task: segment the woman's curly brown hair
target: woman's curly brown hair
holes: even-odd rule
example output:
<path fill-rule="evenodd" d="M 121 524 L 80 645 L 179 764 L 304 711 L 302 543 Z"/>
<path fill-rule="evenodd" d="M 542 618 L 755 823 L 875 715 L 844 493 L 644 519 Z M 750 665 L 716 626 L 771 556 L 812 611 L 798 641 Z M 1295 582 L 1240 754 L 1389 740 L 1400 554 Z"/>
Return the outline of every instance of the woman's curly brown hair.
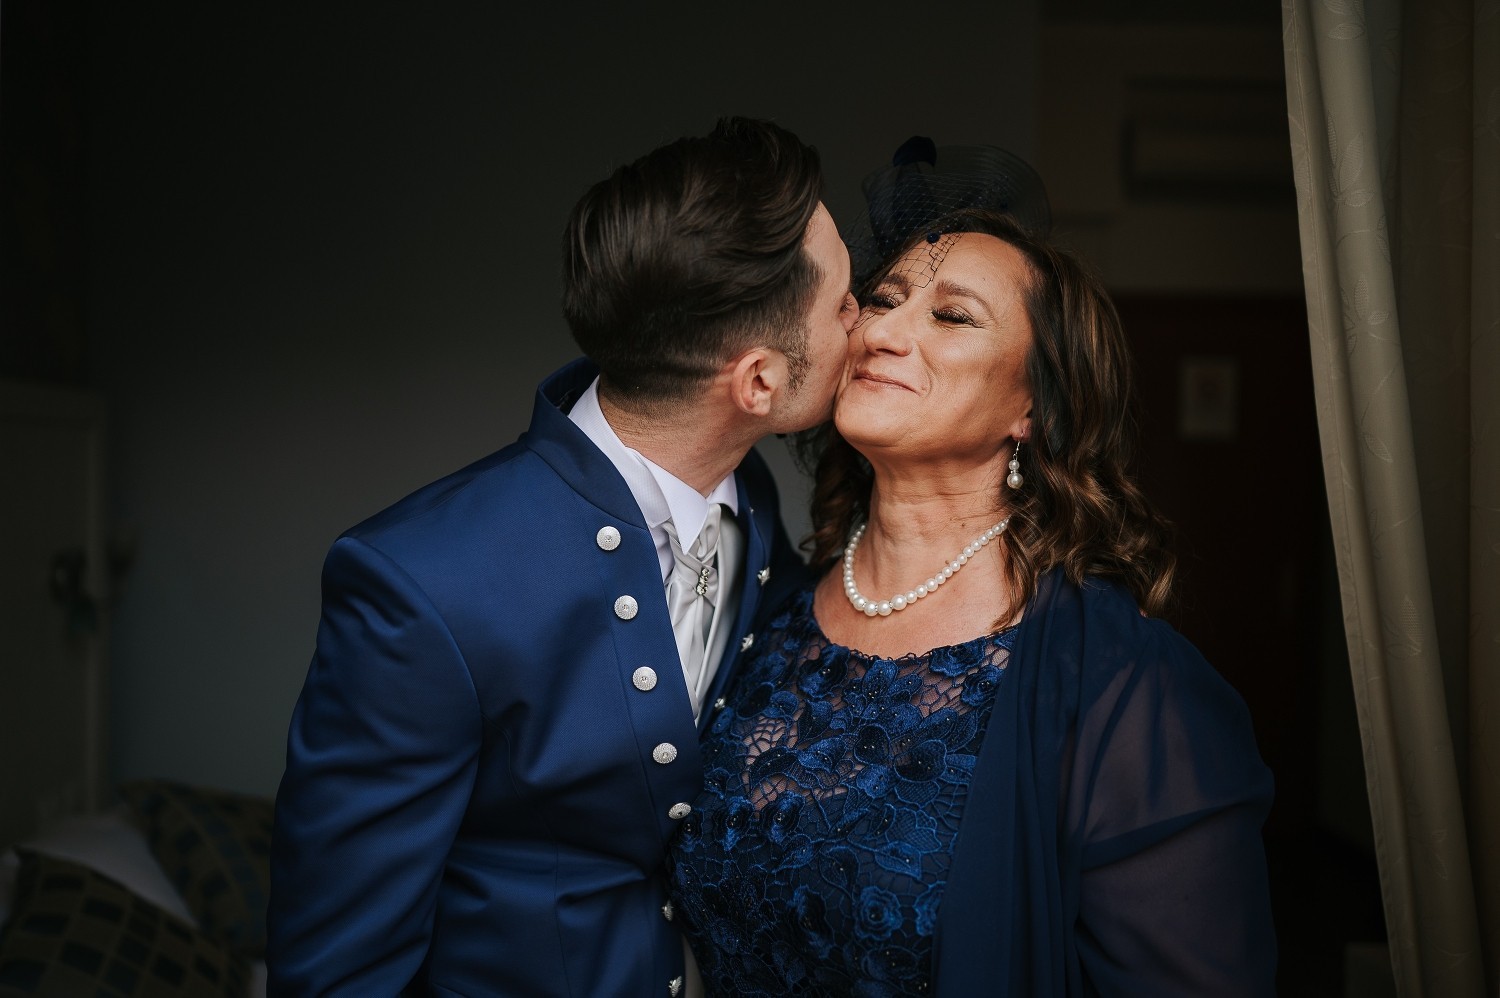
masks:
<path fill-rule="evenodd" d="M 1009 510 L 1010 526 L 1002 536 L 1014 602 L 998 616 L 1003 621 L 1032 598 L 1041 575 L 1057 567 L 1075 584 L 1090 576 L 1115 579 L 1129 589 L 1145 613 L 1160 617 L 1169 607 L 1175 570 L 1171 527 L 1134 483 L 1127 469 L 1135 451 L 1136 429 L 1130 356 L 1116 309 L 1097 277 L 1071 255 L 1024 231 L 1008 216 L 972 209 L 953 214 L 931 228 L 944 232 L 973 232 L 995 236 L 1021 252 L 1032 276 L 1023 298 L 1034 337 L 1026 364 L 1034 398 L 1031 434 L 1022 449 L 1023 486 L 1018 490 L 1001 489 L 1000 506 Z M 812 564 L 824 571 L 838 560 L 852 529 L 867 515 L 873 479 L 869 463 L 827 423 L 797 444 L 805 465 L 816 465 L 812 509 Z M 861 291 L 862 302 L 887 269 L 882 267 Z"/>

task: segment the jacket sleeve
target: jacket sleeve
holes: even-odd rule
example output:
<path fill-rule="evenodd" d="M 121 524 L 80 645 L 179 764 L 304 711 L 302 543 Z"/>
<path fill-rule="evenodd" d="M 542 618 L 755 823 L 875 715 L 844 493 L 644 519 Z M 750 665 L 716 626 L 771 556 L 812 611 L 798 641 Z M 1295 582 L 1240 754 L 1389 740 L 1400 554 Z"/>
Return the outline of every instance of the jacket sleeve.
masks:
<path fill-rule="evenodd" d="M 276 800 L 268 926 L 269 994 L 290 996 L 398 994 L 418 972 L 429 946 L 440 879 L 475 782 L 481 729 L 478 699 L 466 665 L 447 628 L 417 584 L 388 557 L 358 540 L 346 537 L 335 543 L 324 566 L 322 613 L 315 654 L 291 723 L 286 768 Z"/>
<path fill-rule="evenodd" d="M 1112 674 L 1079 723 L 1079 767 L 1074 770 L 1081 838 L 1077 950 L 1087 984 L 1103 996 L 1273 996 L 1276 953 L 1261 829 L 1271 798 L 1271 776 L 1260 759 L 1244 703 L 1188 643 L 1163 623 L 1142 625 L 1155 634 L 1128 668 Z"/>

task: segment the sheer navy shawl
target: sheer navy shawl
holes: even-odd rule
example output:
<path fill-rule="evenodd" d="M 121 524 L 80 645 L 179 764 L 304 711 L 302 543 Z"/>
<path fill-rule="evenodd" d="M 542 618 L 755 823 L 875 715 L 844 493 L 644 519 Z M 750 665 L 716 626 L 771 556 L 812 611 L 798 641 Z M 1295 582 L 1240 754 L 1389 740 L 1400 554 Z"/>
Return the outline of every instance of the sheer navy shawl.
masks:
<path fill-rule="evenodd" d="M 1273 996 L 1276 949 L 1260 830 L 1272 796 L 1272 777 L 1259 757 L 1245 704 L 1190 643 L 1164 622 L 1142 617 L 1130 595 L 1115 584 L 1093 580 L 1076 587 L 1054 572 L 1044 578 L 1024 620 L 1005 680 L 1016 685 L 995 704 L 965 809 L 934 942 L 936 992 L 942 998 L 979 996 Z"/>

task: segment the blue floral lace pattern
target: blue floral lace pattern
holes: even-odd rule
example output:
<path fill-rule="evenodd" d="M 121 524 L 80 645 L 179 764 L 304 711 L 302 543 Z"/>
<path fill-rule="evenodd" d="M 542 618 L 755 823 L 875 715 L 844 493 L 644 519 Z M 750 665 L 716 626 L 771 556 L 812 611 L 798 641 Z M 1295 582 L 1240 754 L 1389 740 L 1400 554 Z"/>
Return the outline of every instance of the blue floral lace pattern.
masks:
<path fill-rule="evenodd" d="M 765 630 L 762 651 L 746 663 L 725 708 L 715 717 L 705 744 L 705 791 L 686 820 L 668 861 L 673 900 L 695 951 L 709 996 L 854 996 L 878 998 L 929 993 L 932 936 L 970 777 L 1016 634 L 1013 628 L 919 655 L 879 659 L 833 643 L 822 634 L 812 613 L 813 589 L 792 596 Z"/>

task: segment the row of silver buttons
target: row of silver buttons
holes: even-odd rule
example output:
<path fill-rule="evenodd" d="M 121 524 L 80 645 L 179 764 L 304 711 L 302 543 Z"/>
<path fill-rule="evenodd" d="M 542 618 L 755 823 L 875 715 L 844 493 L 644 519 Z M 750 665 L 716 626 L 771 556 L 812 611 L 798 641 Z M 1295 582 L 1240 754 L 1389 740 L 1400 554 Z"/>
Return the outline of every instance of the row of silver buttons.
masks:
<path fill-rule="evenodd" d="M 640 666 L 631 676 L 634 687 L 641 692 L 649 692 L 656 687 L 658 680 L 655 670 L 648 666 Z M 617 528 L 607 525 L 598 530 L 596 537 L 597 547 L 607 552 L 619 548 L 621 536 Z M 615 601 L 614 612 L 619 619 L 627 621 L 633 619 L 639 612 L 638 602 L 631 595 L 622 595 Z M 652 749 L 652 758 L 657 764 L 666 765 L 676 760 L 679 751 L 670 742 L 661 742 Z M 685 802 L 678 802 L 668 809 L 668 816 L 674 820 L 681 820 L 691 813 L 691 805 Z M 769 568 L 763 568 L 758 574 L 758 580 L 763 585 L 769 577 Z M 753 643 L 753 635 L 747 635 L 741 644 L 741 651 L 747 650 Z M 673 983 L 680 988 L 680 981 Z M 671 992 L 677 994 L 675 986 Z"/>
<path fill-rule="evenodd" d="M 658 680 L 656 672 L 648 666 L 641 666 L 632 673 L 632 684 L 640 692 L 649 692 L 656 687 Z M 631 595 L 622 595 L 615 601 L 614 612 L 619 619 L 627 621 L 633 619 L 639 612 L 638 602 Z M 596 543 L 603 551 L 612 551 L 619 547 L 621 538 L 617 528 L 606 525 L 596 533 Z M 652 759 L 659 764 L 665 765 L 675 761 L 678 753 L 674 745 L 663 741 L 653 748 Z M 669 808 L 668 815 L 672 820 L 681 820 L 691 813 L 691 804 L 680 802 Z M 684 984 L 684 978 L 679 976 L 668 982 L 668 994 L 674 998 L 679 995 Z M 757 572 L 757 581 L 763 587 L 770 577 L 770 569 L 767 565 Z M 753 645 L 755 635 L 747 634 L 741 642 L 740 652 L 748 651 Z M 670 922 L 675 914 L 669 901 L 661 910 L 665 918 Z M 714 703 L 716 708 L 723 708 L 725 701 L 721 698 Z"/>

